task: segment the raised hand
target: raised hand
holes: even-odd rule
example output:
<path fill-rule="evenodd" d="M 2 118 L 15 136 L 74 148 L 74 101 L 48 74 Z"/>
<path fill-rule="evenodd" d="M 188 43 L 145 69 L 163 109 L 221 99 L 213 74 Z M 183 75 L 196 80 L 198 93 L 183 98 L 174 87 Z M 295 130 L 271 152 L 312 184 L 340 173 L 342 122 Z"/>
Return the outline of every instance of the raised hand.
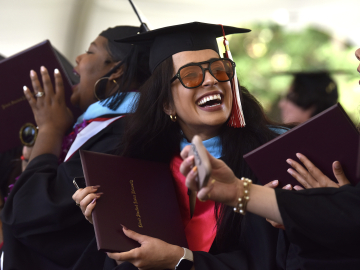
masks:
<path fill-rule="evenodd" d="M 288 159 L 287 163 L 293 167 L 293 168 L 288 169 L 289 174 L 290 174 L 301 184 L 307 189 L 311 188 L 326 187 L 338 187 L 343 185 L 350 184 L 349 180 L 346 177 L 342 169 L 341 164 L 336 160 L 332 165 L 334 175 L 338 182 L 337 184 L 331 180 L 325 175 L 305 156 L 299 153 L 295 154 L 303 164 L 305 168 L 300 164 L 292 159 Z M 295 186 L 294 188 L 299 189 Z"/>
<path fill-rule="evenodd" d="M 73 116 L 69 109 L 66 107 L 62 77 L 57 69 L 54 71 L 55 81 L 55 92 L 49 75 L 45 67 L 41 67 L 41 74 L 43 85 L 42 87 L 35 71 L 31 70 L 30 75 L 34 92 L 33 94 L 25 85 L 24 88 L 24 93 L 32 109 L 37 124 L 39 129 L 37 138 L 30 156 L 29 161 L 42 154 L 53 154 L 59 157 L 62 142 L 64 134 L 69 128 L 73 122 Z"/>
<path fill-rule="evenodd" d="M 181 153 L 181 156 L 184 160 L 180 167 L 180 171 L 186 178 L 186 183 L 187 187 L 194 191 L 198 191 L 197 197 L 201 200 L 206 200 L 210 198 L 215 201 L 231 205 L 234 204 L 241 194 L 240 193 L 244 190 L 238 178 L 234 174 L 232 170 L 221 160 L 217 159 L 212 156 L 207 152 L 212 169 L 210 180 L 208 186 L 198 190 L 196 179 L 197 173 L 197 169 L 194 165 L 194 156 L 188 156 L 191 145 L 185 147 Z"/>
<path fill-rule="evenodd" d="M 66 105 L 65 100 L 63 81 L 61 75 L 56 68 L 54 72 L 55 82 L 55 92 L 51 82 L 49 74 L 45 67 L 41 67 L 41 76 L 43 87 L 42 87 L 35 71 L 31 70 L 30 75 L 34 92 L 33 94 L 25 85 L 24 88 L 24 93 L 32 109 L 39 130 L 44 129 L 50 129 L 58 131 L 60 133 L 64 134 L 66 131 L 73 123 L 73 118 L 72 114 Z"/>

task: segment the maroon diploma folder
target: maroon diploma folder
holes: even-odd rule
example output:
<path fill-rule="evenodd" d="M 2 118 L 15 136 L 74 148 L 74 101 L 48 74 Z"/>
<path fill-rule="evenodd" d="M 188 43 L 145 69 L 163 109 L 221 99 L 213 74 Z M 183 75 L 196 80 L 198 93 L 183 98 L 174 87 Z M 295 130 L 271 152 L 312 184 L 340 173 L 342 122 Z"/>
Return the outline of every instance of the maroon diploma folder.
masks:
<path fill-rule="evenodd" d="M 187 247 L 187 243 L 175 190 L 173 179 L 168 165 L 166 164 L 86 151 L 81 151 L 80 153 L 85 179 L 87 186 L 101 185 L 98 191 L 104 193 L 97 201 L 92 215 L 98 249 L 111 252 L 123 252 L 140 246 L 140 244 L 124 235 L 121 224 L 132 230 L 142 234 L 157 238 L 171 244 Z"/>
<path fill-rule="evenodd" d="M 76 78 L 73 73 L 71 64 L 59 53 L 54 49 L 48 40 L 45 41 L 5 59 L 0 62 L 0 121 L 2 129 L 0 136 L 0 153 L 15 147 L 21 144 L 19 137 L 20 128 L 26 123 L 35 123 L 34 117 L 30 106 L 25 98 L 23 91 L 23 86 L 25 85 L 32 89 L 32 86 L 29 74 L 31 69 L 35 70 L 39 76 L 41 66 L 45 66 L 48 70 L 54 85 L 54 79 L 53 72 L 55 68 L 59 69 L 64 82 L 65 94 L 67 105 L 72 111 L 75 117 L 79 116 L 81 112 L 70 104 L 70 96 L 72 92 L 72 84 L 76 84 Z"/>
<path fill-rule="evenodd" d="M 286 170 L 292 167 L 285 161 L 289 158 L 301 163 L 296 156 L 296 153 L 302 153 L 317 167 L 327 176 L 334 181 L 336 181 L 332 169 L 332 164 L 335 160 L 340 162 L 348 179 L 354 184 L 358 183 L 360 180 L 357 174 L 358 147 L 359 141 L 359 133 L 354 125 L 343 109 L 340 104 L 336 104 L 302 124 L 281 135 L 273 140 L 245 155 L 244 158 L 263 185 L 273 180 L 279 180 L 279 188 L 287 184 L 300 185 Z"/>

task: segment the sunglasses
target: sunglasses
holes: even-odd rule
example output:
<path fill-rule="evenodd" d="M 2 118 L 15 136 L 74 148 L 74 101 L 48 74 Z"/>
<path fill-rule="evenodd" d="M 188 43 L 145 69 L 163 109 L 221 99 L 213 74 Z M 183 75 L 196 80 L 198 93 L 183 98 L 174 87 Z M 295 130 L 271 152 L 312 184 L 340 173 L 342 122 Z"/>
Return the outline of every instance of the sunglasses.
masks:
<path fill-rule="evenodd" d="M 182 66 L 171 80 L 171 83 L 178 79 L 185 88 L 191 89 L 196 88 L 203 84 L 205 77 L 205 73 L 207 69 L 211 75 L 219 82 L 225 82 L 229 81 L 234 77 L 236 64 L 232 60 L 225 58 L 220 58 L 218 59 L 214 59 L 207 61 L 196 63 L 192 63 Z M 203 67 L 204 64 L 208 64 L 208 67 L 206 68 Z"/>
<path fill-rule="evenodd" d="M 19 135 L 21 143 L 25 146 L 33 146 L 37 137 L 38 132 L 38 128 L 34 125 L 31 123 L 27 123 L 23 125 L 20 130 Z"/>

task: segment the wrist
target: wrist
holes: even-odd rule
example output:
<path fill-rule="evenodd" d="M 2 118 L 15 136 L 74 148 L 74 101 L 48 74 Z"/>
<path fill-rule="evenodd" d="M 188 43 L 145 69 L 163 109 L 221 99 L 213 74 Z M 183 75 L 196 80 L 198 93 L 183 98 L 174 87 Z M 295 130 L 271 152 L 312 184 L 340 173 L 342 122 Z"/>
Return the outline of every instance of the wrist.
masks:
<path fill-rule="evenodd" d="M 166 269 L 175 269 L 175 268 L 179 261 L 183 256 L 184 254 L 184 250 L 182 247 L 173 245 L 172 246 L 170 254 L 169 252 L 170 256 Z"/>
<path fill-rule="evenodd" d="M 233 198 L 231 202 L 231 206 L 234 207 L 236 207 L 238 204 L 238 198 L 239 198 L 243 197 L 244 193 L 244 188 L 241 180 L 237 178 L 236 182 L 235 180 L 234 194 Z"/>
<path fill-rule="evenodd" d="M 192 251 L 186 248 L 182 248 L 183 250 L 183 255 L 179 260 L 174 269 L 177 270 L 190 270 L 194 269 L 194 259 Z"/>
<path fill-rule="evenodd" d="M 243 215 L 247 214 L 246 213 L 247 204 L 250 199 L 250 189 L 252 184 L 252 180 L 248 179 L 249 178 L 242 177 L 240 182 L 243 188 L 243 195 L 238 197 L 236 207 L 234 207 L 234 212 L 239 213 Z"/>
<path fill-rule="evenodd" d="M 64 135 L 66 131 L 64 130 L 62 130 L 51 125 L 42 125 L 42 126 L 38 128 L 38 132 L 44 134 L 46 134 L 48 136 L 52 135 L 50 136 L 61 137 L 61 139 Z"/>

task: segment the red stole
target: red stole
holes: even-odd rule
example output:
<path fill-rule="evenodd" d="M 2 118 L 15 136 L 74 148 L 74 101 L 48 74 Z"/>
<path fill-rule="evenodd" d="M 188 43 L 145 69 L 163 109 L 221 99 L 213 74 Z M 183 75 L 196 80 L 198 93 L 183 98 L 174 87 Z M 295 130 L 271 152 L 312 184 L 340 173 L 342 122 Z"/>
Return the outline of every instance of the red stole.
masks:
<path fill-rule="evenodd" d="M 214 209 L 216 204 L 212 201 L 201 202 L 197 198 L 193 218 L 190 217 L 190 207 L 189 202 L 188 189 L 185 184 L 185 177 L 178 171 L 183 160 L 180 156 L 175 156 L 172 160 L 170 166 L 172 174 L 175 180 L 175 185 L 182 219 L 188 244 L 191 251 L 203 251 L 208 252 L 215 238 L 216 232 L 216 221 Z"/>

